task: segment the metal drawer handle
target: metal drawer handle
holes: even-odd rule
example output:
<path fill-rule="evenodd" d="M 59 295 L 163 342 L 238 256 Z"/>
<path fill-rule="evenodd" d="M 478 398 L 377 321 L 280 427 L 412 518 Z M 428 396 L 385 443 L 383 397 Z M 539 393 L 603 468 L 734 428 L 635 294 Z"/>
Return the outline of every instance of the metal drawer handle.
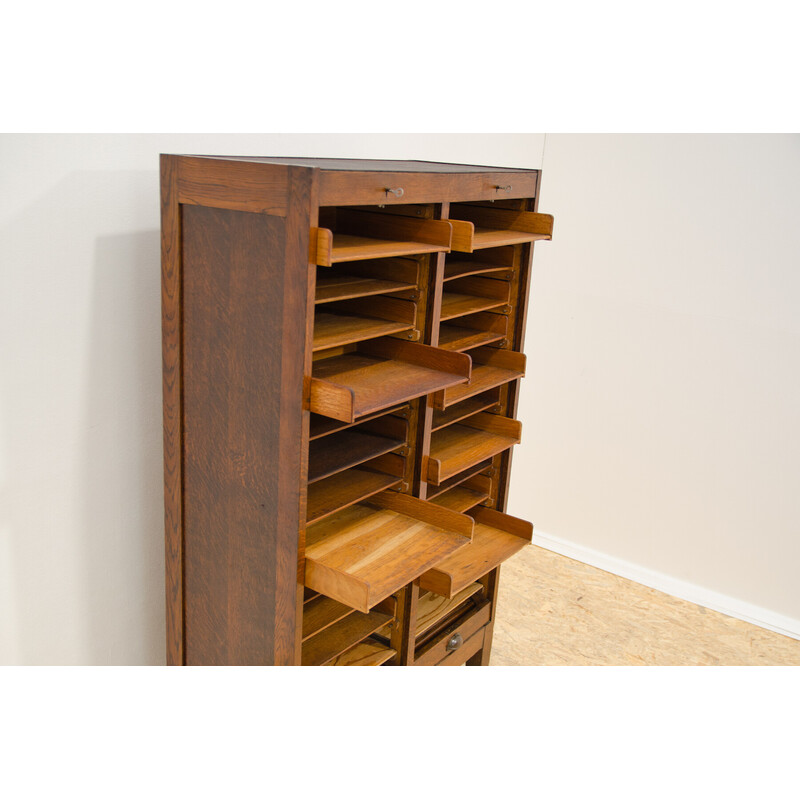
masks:
<path fill-rule="evenodd" d="M 391 194 L 400 199 L 404 194 L 404 190 L 402 187 L 392 188 L 386 187 L 384 192 L 388 195 Z"/>
<path fill-rule="evenodd" d="M 495 188 L 498 192 L 501 191 L 511 191 L 513 187 L 511 186 L 513 185 L 496 185 Z"/>
<path fill-rule="evenodd" d="M 457 649 L 462 645 L 463 641 L 462 637 L 459 633 L 455 633 L 450 639 L 447 643 L 446 647 L 446 651 L 453 651 Z"/>

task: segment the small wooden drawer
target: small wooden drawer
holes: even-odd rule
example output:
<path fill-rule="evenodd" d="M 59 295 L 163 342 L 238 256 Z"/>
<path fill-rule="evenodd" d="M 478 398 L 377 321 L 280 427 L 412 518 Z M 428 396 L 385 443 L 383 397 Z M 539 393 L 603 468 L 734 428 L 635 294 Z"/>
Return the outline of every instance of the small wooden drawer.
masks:
<path fill-rule="evenodd" d="M 450 624 L 437 636 L 415 652 L 414 666 L 449 665 L 462 664 L 483 647 L 483 632 L 491 617 L 491 602 L 485 600 L 477 608 L 471 607 L 469 611 Z"/>
<path fill-rule="evenodd" d="M 452 250 L 470 253 L 475 250 L 552 239 L 553 219 L 551 215 L 525 211 L 492 208 L 467 204 L 459 204 L 451 207 L 449 221 L 453 226 Z"/>

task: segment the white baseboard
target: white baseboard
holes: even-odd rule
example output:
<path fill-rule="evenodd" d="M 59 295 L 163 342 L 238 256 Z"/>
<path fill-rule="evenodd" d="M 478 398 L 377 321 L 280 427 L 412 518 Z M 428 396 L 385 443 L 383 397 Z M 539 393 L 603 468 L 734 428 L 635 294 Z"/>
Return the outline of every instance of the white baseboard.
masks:
<path fill-rule="evenodd" d="M 800 619 L 795 619 L 746 602 L 603 553 L 534 529 L 533 543 L 549 550 L 665 593 L 795 639 L 800 639 Z"/>

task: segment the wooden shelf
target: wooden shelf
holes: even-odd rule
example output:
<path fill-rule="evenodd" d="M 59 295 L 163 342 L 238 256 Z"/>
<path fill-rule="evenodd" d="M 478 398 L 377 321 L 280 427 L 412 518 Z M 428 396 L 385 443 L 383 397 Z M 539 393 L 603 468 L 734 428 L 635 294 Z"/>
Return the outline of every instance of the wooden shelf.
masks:
<path fill-rule="evenodd" d="M 438 347 L 452 352 L 461 352 L 504 340 L 507 336 L 508 322 L 508 317 L 502 314 L 490 313 L 480 313 L 469 316 L 461 317 L 456 324 L 440 324 Z"/>
<path fill-rule="evenodd" d="M 367 504 L 354 505 L 306 528 L 305 585 L 362 612 L 366 612 L 374 605 L 417 578 L 420 574 L 468 543 L 471 537 L 472 519 L 407 495 L 389 491 L 371 497 Z"/>
<path fill-rule="evenodd" d="M 304 642 L 302 646 L 302 666 L 319 666 L 326 665 L 377 630 L 381 628 L 392 619 L 391 615 L 374 611 L 370 613 L 351 613 L 323 630 Z"/>
<path fill-rule="evenodd" d="M 474 350 L 470 354 L 473 361 L 472 377 L 468 384 L 450 388 L 435 395 L 433 399 L 434 408 L 443 410 L 457 403 L 496 387 L 520 378 L 525 375 L 525 355 L 513 351 L 487 347 Z"/>
<path fill-rule="evenodd" d="M 416 630 L 416 636 L 419 637 L 431 629 L 451 612 L 468 599 L 479 592 L 484 587 L 479 583 L 473 583 L 463 589 L 451 598 L 447 598 L 432 592 L 428 592 L 420 594 L 417 605 Z"/>
<path fill-rule="evenodd" d="M 452 250 L 471 253 L 476 250 L 552 239 L 553 216 L 531 212 L 459 204 L 451 206 L 450 213 L 453 218 L 448 220 L 453 226 Z"/>
<path fill-rule="evenodd" d="M 431 501 L 437 505 L 449 509 L 458 513 L 464 513 L 486 501 L 490 498 L 489 492 L 481 489 L 469 488 L 467 481 L 446 491 Z M 487 477 L 487 483 L 491 483 Z"/>
<path fill-rule="evenodd" d="M 493 466 L 492 460 L 490 459 L 475 465 L 452 477 L 443 481 L 439 485 L 428 484 L 427 499 L 429 502 L 454 487 L 479 474 L 488 479 L 489 475 L 484 475 L 485 472 L 492 470 Z"/>
<path fill-rule="evenodd" d="M 361 642 L 325 664 L 325 666 L 379 666 L 388 661 L 396 655 L 396 651 L 371 639 Z"/>
<path fill-rule="evenodd" d="M 412 217 L 339 208 L 336 212 L 336 232 L 326 228 L 316 228 L 312 230 L 312 240 L 315 245 L 316 263 L 321 266 L 330 266 L 334 263 L 449 251 L 452 234 L 452 225 L 442 220 L 417 219 Z"/>
<path fill-rule="evenodd" d="M 382 491 L 398 485 L 402 482 L 402 478 L 361 468 L 350 468 L 308 486 L 307 519 L 308 524 L 318 521 L 341 509 L 354 504 Z"/>
<path fill-rule="evenodd" d="M 316 288 L 315 303 L 320 304 L 361 297 L 395 293 L 405 291 L 412 291 L 416 289 L 416 284 L 411 284 L 344 274 L 331 277 L 317 278 Z"/>
<path fill-rule="evenodd" d="M 413 328 L 413 324 L 401 323 L 379 319 L 323 313 L 316 313 L 315 318 L 313 345 L 313 352 L 400 332 Z"/>
<path fill-rule="evenodd" d="M 521 425 L 519 421 L 492 414 L 479 413 L 459 423 L 443 428 L 432 434 L 426 473 L 427 479 L 430 483 L 438 484 L 472 466 L 503 452 L 519 442 L 521 438 Z"/>
<path fill-rule="evenodd" d="M 445 559 L 421 576 L 419 583 L 421 589 L 428 590 L 449 598 L 454 596 L 531 542 L 533 527 L 529 522 L 486 508 L 475 508 L 470 513 L 476 523 L 472 542 L 460 551 Z"/>
<path fill-rule="evenodd" d="M 482 277 L 467 277 L 454 280 L 448 283 L 442 297 L 440 320 L 444 321 L 473 314 L 490 309 L 508 308 L 510 296 L 510 285 L 508 281 Z"/>
<path fill-rule="evenodd" d="M 445 264 L 443 281 L 447 282 L 460 278 L 475 275 L 491 274 L 497 277 L 510 278 L 512 275 L 512 267 L 506 265 L 483 262 L 452 260 L 448 258 Z"/>
<path fill-rule="evenodd" d="M 304 603 L 303 610 L 303 621 L 302 636 L 303 642 L 352 613 L 355 613 L 352 608 L 322 595 L 317 595 Z"/>
<path fill-rule="evenodd" d="M 434 410 L 432 421 L 432 433 L 479 412 L 495 407 L 499 404 L 499 390 L 491 390 L 485 393 L 468 399 L 455 405 L 444 411 Z"/>
<path fill-rule="evenodd" d="M 364 422 L 379 418 L 384 415 L 393 414 L 402 417 L 407 418 L 410 412 L 410 406 L 405 404 L 398 406 L 389 408 L 368 416 L 361 418 L 358 422 L 348 423 L 315 414 L 311 414 L 310 425 L 310 433 L 309 438 L 311 441 L 351 427 L 356 424 L 360 424 Z"/>
<path fill-rule="evenodd" d="M 355 352 L 315 362 L 313 366 L 310 394 L 310 411 L 345 422 L 354 422 L 356 418 L 377 412 L 382 409 L 465 382 L 469 379 L 471 368 L 471 357 L 457 353 L 451 353 L 425 345 L 388 338 L 359 343 Z"/>
<path fill-rule="evenodd" d="M 398 449 L 406 444 L 405 439 L 393 438 L 368 433 L 360 429 L 349 429 L 309 443 L 308 483 L 311 484 L 384 454 Z"/>

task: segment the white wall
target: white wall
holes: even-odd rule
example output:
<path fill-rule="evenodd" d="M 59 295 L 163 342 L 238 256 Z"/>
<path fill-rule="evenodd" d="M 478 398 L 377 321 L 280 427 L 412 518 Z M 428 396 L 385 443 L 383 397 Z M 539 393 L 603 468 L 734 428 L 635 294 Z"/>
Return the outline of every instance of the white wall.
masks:
<path fill-rule="evenodd" d="M 799 501 L 798 346 L 800 142 L 797 137 L 547 136 L 529 135 L 180 135 L 0 136 L 0 571 L 0 663 L 119 664 L 164 662 L 158 196 L 158 152 L 410 158 L 545 168 L 541 210 L 556 214 L 555 240 L 537 247 L 528 343 L 529 371 L 522 393 L 523 443 L 515 455 L 510 509 L 556 539 L 719 592 L 779 615 L 800 619 L 797 583 Z"/>
<path fill-rule="evenodd" d="M 0 663 L 41 664 L 122 664 L 163 663 L 164 641 L 158 164 L 158 152 L 409 158 L 537 168 L 541 165 L 542 135 L 318 135 L 136 135 L 0 136 L 0 354 Z"/>
<path fill-rule="evenodd" d="M 547 137 L 540 209 L 556 215 L 554 241 L 537 247 L 527 349 L 530 367 L 522 394 L 520 415 L 525 421 L 523 445 L 515 452 L 510 511 L 534 520 L 545 544 L 696 599 L 800 634 L 800 176 L 800 137 L 769 135 L 556 135 Z"/>

